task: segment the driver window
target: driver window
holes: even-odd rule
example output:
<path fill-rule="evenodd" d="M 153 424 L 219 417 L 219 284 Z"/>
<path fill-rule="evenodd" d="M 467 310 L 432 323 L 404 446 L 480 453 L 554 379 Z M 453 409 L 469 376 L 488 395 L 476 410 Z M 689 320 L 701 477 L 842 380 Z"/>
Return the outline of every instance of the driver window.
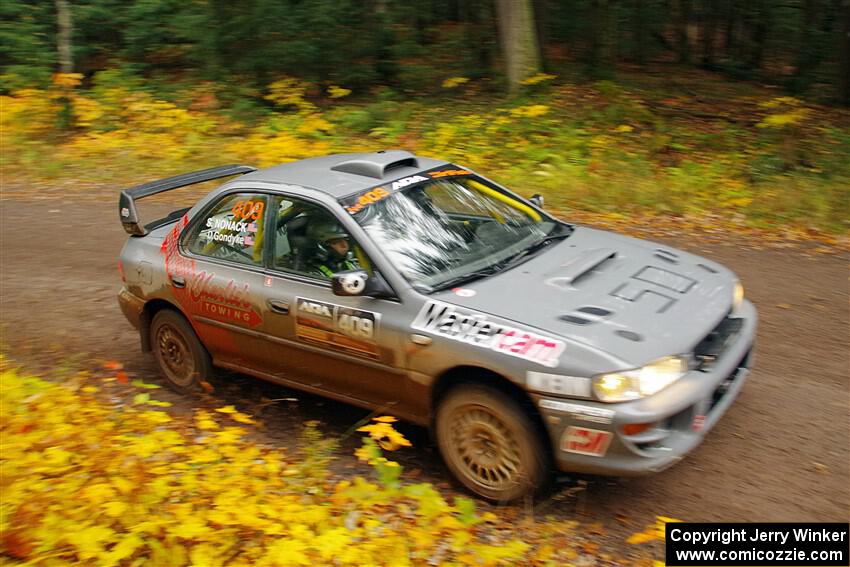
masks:
<path fill-rule="evenodd" d="M 272 267 L 277 270 L 295 273 L 323 280 L 329 280 L 335 272 L 363 268 L 371 272 L 371 265 L 362 250 L 350 236 L 334 215 L 321 206 L 289 197 L 277 197 L 273 205 L 276 212 Z"/>
<path fill-rule="evenodd" d="M 202 218 L 200 223 L 188 240 L 189 251 L 199 255 L 222 259 L 242 264 L 258 266 L 263 266 L 263 243 L 265 212 L 268 200 L 266 195 L 247 193 L 239 193 L 226 196 L 220 201 Z"/>

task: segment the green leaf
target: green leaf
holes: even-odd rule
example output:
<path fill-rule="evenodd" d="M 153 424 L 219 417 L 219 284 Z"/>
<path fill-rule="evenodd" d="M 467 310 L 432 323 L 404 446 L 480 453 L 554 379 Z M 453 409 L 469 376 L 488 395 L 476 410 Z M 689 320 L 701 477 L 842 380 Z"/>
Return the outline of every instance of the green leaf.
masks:
<path fill-rule="evenodd" d="M 150 396 L 146 393 L 141 393 L 134 396 L 133 400 L 133 404 L 137 405 L 146 404 L 150 401 Z"/>
<path fill-rule="evenodd" d="M 136 387 L 146 389 L 158 389 L 161 387 L 158 385 L 146 383 L 139 379 L 136 379 L 131 382 L 131 384 Z"/>
<path fill-rule="evenodd" d="M 481 521 L 477 516 L 475 502 L 469 498 L 463 497 L 456 497 L 454 501 L 455 506 L 458 512 L 458 520 L 466 526 L 472 526 Z"/>

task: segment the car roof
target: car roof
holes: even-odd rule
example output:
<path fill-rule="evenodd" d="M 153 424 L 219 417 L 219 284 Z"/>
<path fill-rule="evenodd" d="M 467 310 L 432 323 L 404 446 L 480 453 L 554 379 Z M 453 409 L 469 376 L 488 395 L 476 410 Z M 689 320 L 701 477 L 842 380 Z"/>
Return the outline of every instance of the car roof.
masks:
<path fill-rule="evenodd" d="M 251 172 L 239 178 L 239 182 L 263 182 L 304 186 L 323 192 L 337 199 L 401 178 L 413 175 L 449 163 L 441 160 L 417 156 L 407 151 L 397 150 L 384 150 L 370 153 L 355 153 L 337 154 L 301 160 Z"/>

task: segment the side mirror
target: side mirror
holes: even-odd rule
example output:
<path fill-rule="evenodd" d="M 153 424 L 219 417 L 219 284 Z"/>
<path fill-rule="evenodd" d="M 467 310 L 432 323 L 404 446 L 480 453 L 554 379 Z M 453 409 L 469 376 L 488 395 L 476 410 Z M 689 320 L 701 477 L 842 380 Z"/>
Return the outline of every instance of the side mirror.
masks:
<path fill-rule="evenodd" d="M 377 273 L 370 277 L 366 271 L 361 269 L 354 269 L 335 273 L 332 278 L 332 290 L 335 295 L 346 296 L 392 297 L 394 294 L 392 290 L 383 278 Z"/>
<path fill-rule="evenodd" d="M 532 203 L 537 207 L 542 209 L 544 206 L 544 199 L 542 195 L 538 193 L 539 194 L 535 194 L 528 200 Z"/>

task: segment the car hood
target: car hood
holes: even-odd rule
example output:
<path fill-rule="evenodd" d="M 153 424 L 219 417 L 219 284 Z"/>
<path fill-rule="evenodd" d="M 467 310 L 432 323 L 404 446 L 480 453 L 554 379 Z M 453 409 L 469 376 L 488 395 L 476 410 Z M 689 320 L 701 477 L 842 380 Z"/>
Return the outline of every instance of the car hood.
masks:
<path fill-rule="evenodd" d="M 731 310 L 736 279 L 733 273 L 719 264 L 695 255 L 659 244 L 583 227 L 577 227 L 570 237 L 551 246 L 524 263 L 499 274 L 432 296 L 443 301 L 534 327 L 609 354 L 629 366 L 639 366 L 663 356 L 690 352 Z"/>

